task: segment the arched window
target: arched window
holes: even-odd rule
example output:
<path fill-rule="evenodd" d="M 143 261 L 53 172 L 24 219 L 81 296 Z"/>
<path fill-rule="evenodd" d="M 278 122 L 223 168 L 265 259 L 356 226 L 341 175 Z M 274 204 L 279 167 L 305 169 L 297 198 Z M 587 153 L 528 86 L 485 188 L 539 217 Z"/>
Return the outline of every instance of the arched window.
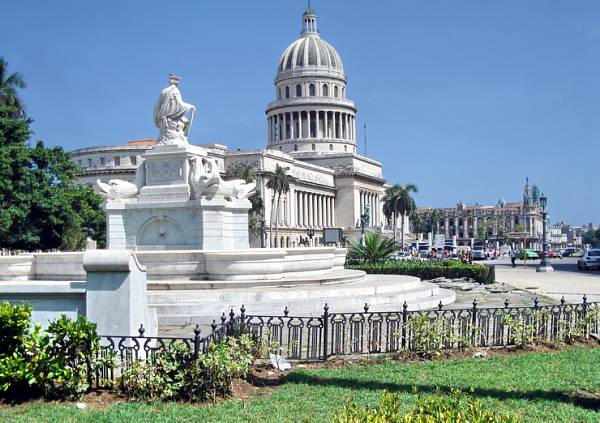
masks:
<path fill-rule="evenodd" d="M 294 146 L 294 151 L 297 151 L 298 149 L 298 147 L 296 143 Z"/>
<path fill-rule="evenodd" d="M 345 98 L 345 88 L 342 88 L 341 91 L 341 98 Z"/>
<path fill-rule="evenodd" d="M 347 152 L 347 147 L 348 146 L 344 145 L 344 151 Z"/>
<path fill-rule="evenodd" d="M 290 97 L 290 91 L 289 86 L 286 86 L 285 89 L 285 93 L 286 99 Z"/>
<path fill-rule="evenodd" d="M 332 151 L 333 151 L 333 144 L 329 144 L 329 150 Z"/>
<path fill-rule="evenodd" d="M 300 84 L 297 84 L 296 87 L 296 97 L 301 97 L 302 95 L 302 88 Z"/>
<path fill-rule="evenodd" d="M 334 88 L 334 97 L 337 98 L 338 98 L 339 93 L 337 84 Z"/>
<path fill-rule="evenodd" d="M 281 88 L 278 88 L 278 100 L 281 100 Z"/>
<path fill-rule="evenodd" d="M 329 95 L 329 89 L 327 84 L 323 84 L 322 89 L 322 95 L 326 97 L 330 96 Z"/>
<path fill-rule="evenodd" d="M 316 145 L 314 144 L 313 143 L 311 147 L 314 152 L 316 149 Z"/>
<path fill-rule="evenodd" d="M 310 84 L 309 87 L 309 96 L 315 96 L 316 94 L 315 90 L 315 86 L 314 84 Z"/>

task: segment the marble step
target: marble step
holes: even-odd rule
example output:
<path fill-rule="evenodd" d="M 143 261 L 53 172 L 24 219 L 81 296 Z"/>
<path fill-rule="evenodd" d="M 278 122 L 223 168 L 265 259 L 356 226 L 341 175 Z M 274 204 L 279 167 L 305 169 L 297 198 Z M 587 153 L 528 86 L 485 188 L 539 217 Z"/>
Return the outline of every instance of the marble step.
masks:
<path fill-rule="evenodd" d="M 263 287 L 285 287 L 301 285 L 320 285 L 352 282 L 364 280 L 366 272 L 354 270 L 342 269 L 337 271 L 327 272 L 312 276 L 304 276 L 300 278 L 289 277 L 277 280 L 251 280 L 227 281 L 205 280 L 171 280 L 167 281 L 153 280 L 148 281 L 148 286 L 149 290 L 157 291 L 166 290 L 203 290 L 226 289 L 243 289 Z"/>

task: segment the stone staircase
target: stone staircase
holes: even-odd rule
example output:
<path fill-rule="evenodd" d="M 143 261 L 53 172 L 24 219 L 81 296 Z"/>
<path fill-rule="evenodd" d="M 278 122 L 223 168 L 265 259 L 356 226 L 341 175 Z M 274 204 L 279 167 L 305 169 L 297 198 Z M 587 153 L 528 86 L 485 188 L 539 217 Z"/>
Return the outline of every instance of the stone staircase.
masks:
<path fill-rule="evenodd" d="M 156 309 L 160 326 L 179 326 L 183 327 L 197 324 L 206 327 L 215 319 L 232 309 L 237 313 L 243 304 L 247 315 L 282 315 L 284 308 L 288 308 L 290 316 L 318 316 L 322 314 L 324 304 L 328 303 L 330 313 L 347 312 L 361 312 L 366 302 L 370 311 L 401 311 L 403 303 L 407 302 L 409 311 L 436 307 L 440 302 L 445 305 L 455 301 L 454 291 L 439 288 L 437 285 L 421 281 L 415 277 L 392 275 L 367 275 L 359 278 L 346 271 L 339 271 L 339 279 L 333 280 L 329 278 L 325 283 L 303 280 L 293 284 L 288 280 L 284 284 L 265 286 L 256 286 L 256 281 L 252 281 L 255 287 L 238 280 L 232 287 L 231 282 L 207 281 L 181 281 L 153 283 L 149 286 L 149 305 Z"/>

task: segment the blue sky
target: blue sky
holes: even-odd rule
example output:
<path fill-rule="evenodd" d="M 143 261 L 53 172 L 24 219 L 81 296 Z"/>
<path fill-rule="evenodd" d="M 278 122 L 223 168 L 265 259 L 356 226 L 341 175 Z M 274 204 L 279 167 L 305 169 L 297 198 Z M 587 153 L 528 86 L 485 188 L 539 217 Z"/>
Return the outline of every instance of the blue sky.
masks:
<path fill-rule="evenodd" d="M 385 177 L 391 182 L 418 184 L 417 204 L 448 208 L 459 202 L 493 204 L 502 196 L 510 201 L 520 199 L 526 175 L 548 195 L 551 220 L 575 223 L 600 222 L 598 174 L 600 119 L 600 4 L 596 1 L 385 1 L 313 0 L 322 37 L 336 47 L 343 59 L 348 81 L 348 97 L 358 105 L 357 130 L 367 123 L 367 155 L 383 162 Z M 198 107 L 191 135 L 191 143 L 224 143 L 232 149 L 264 149 L 267 139 L 264 109 L 274 98 L 273 78 L 281 51 L 300 34 L 300 18 L 307 2 L 299 0 L 229 1 L 63 1 L 45 2 L 22 0 L 3 5 L 3 23 L 0 32 L 0 54 L 9 61 L 10 70 L 23 73 L 30 86 L 21 93 L 34 120 L 35 136 L 50 145 L 61 145 L 67 150 L 88 146 L 119 144 L 132 139 L 156 137 L 150 113 L 170 71 L 182 75 L 182 97 Z M 360 153 L 364 151 L 360 129 Z"/>

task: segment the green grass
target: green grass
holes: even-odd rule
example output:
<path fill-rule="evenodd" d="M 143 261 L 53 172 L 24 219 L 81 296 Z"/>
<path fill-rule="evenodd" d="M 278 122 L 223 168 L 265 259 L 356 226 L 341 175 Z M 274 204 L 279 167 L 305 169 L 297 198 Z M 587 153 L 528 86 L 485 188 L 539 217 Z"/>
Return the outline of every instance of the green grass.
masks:
<path fill-rule="evenodd" d="M 0 421 L 22 422 L 39 421 L 67 423 L 73 421 L 96 422 L 140 422 L 300 422 L 304 421 L 327 422 L 345 403 L 348 397 L 353 396 L 358 405 L 377 403 L 384 389 L 399 393 L 405 412 L 415 403 L 416 395 L 412 392 L 413 386 L 423 393 L 431 392 L 438 387 L 446 392 L 455 387 L 465 390 L 473 388 L 472 395 L 502 413 L 514 413 L 526 422 L 573 421 L 600 421 L 600 400 L 589 393 L 600 393 L 600 348 L 590 349 L 576 349 L 553 353 L 529 353 L 517 355 L 494 356 L 484 359 L 451 360 L 408 364 L 389 362 L 383 364 L 294 371 L 288 377 L 288 381 L 271 395 L 249 401 L 229 400 L 215 406 L 178 404 L 118 404 L 102 411 L 78 411 L 71 405 L 60 405 L 38 402 L 7 408 L 0 408 Z"/>

